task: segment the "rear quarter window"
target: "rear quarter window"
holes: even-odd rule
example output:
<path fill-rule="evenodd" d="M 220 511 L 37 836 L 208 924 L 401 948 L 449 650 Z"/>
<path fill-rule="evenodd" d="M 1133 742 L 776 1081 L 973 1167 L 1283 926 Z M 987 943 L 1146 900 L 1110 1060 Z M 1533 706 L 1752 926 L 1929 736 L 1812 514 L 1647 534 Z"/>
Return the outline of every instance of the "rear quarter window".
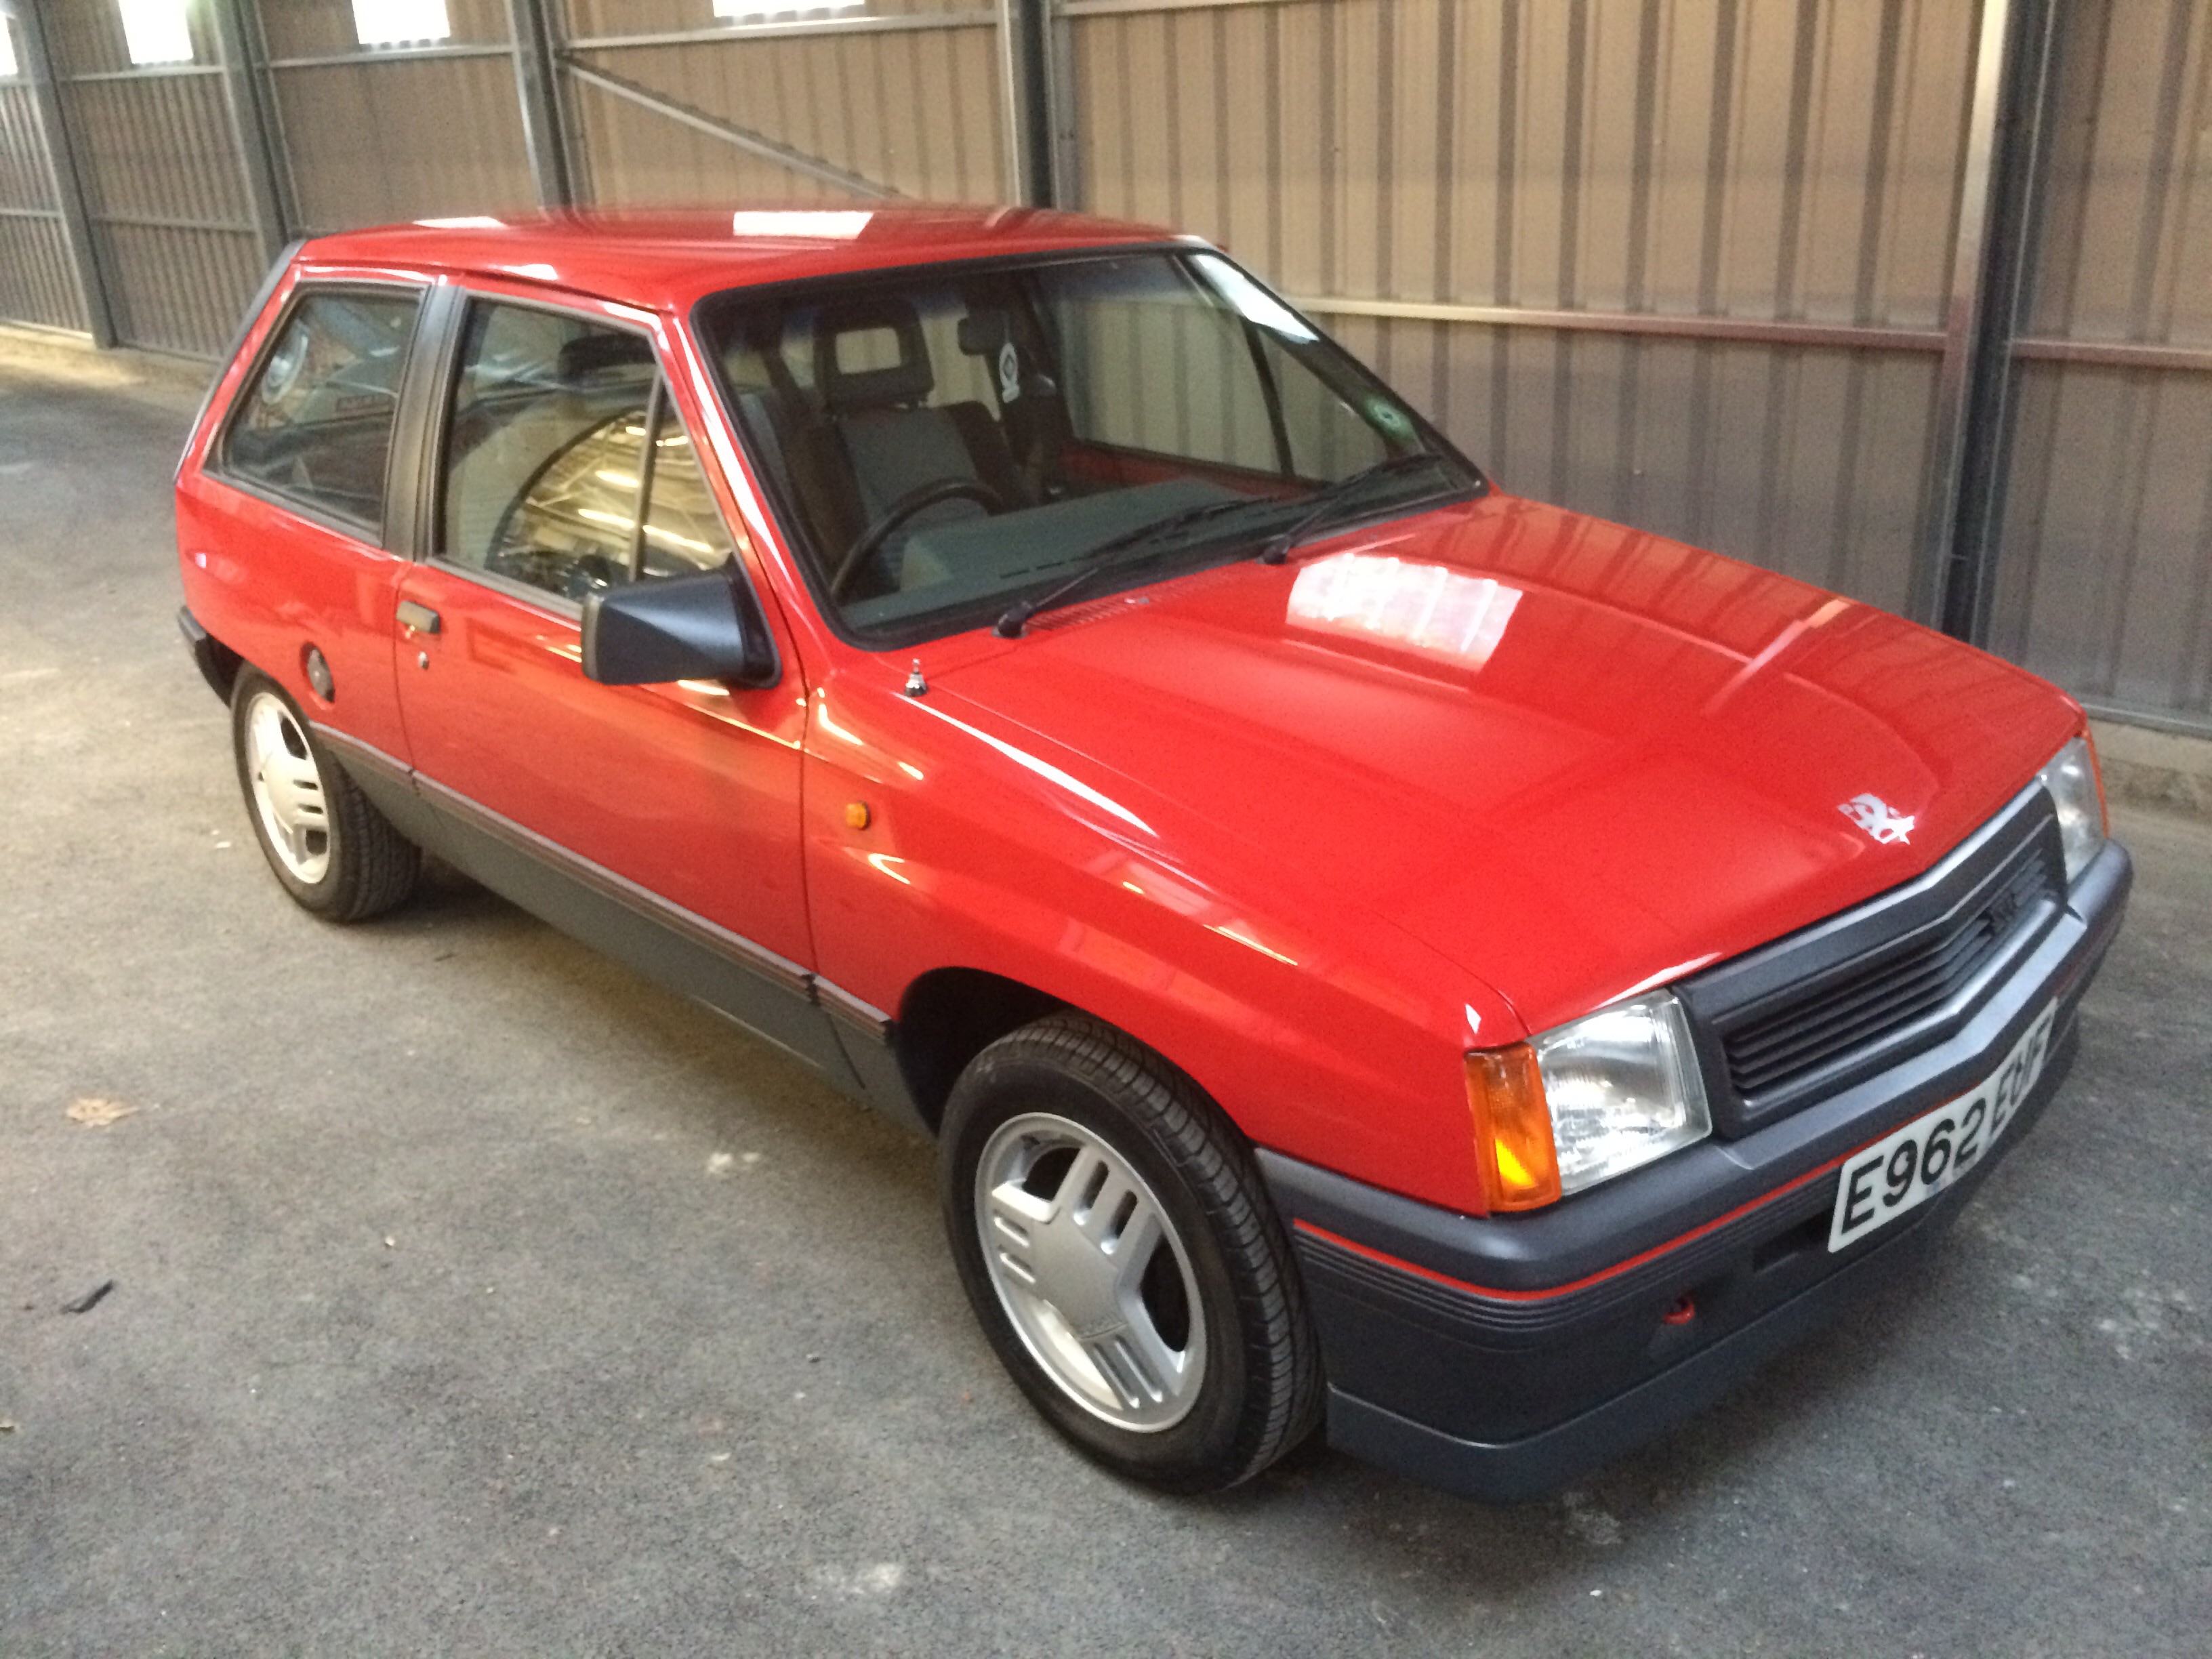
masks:
<path fill-rule="evenodd" d="M 221 449 L 218 471 L 237 482 L 374 532 L 381 529 L 389 458 L 400 384 L 422 301 L 416 293 L 308 292 L 295 302 L 232 414 Z"/>

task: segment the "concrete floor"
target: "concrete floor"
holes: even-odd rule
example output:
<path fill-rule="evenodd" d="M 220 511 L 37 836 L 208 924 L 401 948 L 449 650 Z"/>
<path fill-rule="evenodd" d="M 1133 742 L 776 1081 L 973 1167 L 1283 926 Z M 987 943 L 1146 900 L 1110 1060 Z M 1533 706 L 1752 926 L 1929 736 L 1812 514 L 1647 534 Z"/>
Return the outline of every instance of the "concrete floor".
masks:
<path fill-rule="evenodd" d="M 252 846 L 229 764 L 224 716 L 177 644 L 167 479 L 193 396 L 76 358 L 0 350 L 0 1653 L 761 1653 L 2204 1654 L 2212 1644 L 2212 830 L 2134 813 L 2119 823 L 2141 863 L 2133 918 L 2086 1010 L 2082 1060 L 2046 1119 L 1986 1185 L 1932 1273 L 1767 1370 L 1721 1408 L 1554 1503 L 1496 1511 L 1466 1505 L 1321 1451 L 1224 1498 L 1176 1502 L 1117 1484 L 1066 1452 L 1018 1399 L 974 1328 L 941 1245 L 927 1152 L 732 1031 L 456 879 L 374 926 L 331 928 L 286 902 Z M 88 1097 L 134 1109 L 106 1127 L 65 1115 Z M 82 1315 L 62 1308 L 110 1279 L 113 1291 Z"/>

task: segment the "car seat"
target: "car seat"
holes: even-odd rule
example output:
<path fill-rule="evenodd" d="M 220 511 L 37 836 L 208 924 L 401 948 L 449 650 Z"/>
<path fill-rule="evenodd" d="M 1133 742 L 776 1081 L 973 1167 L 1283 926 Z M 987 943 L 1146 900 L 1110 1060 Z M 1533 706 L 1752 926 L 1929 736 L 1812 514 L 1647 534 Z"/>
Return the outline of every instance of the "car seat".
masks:
<path fill-rule="evenodd" d="M 910 301 L 884 295 L 823 307 L 817 319 L 814 340 L 814 391 L 821 409 L 818 421 L 790 448 L 793 475 L 831 563 L 901 498 L 926 485 L 950 479 L 972 480 L 993 491 L 1004 511 L 1030 504 L 1030 492 L 997 422 L 980 402 L 969 401 L 933 406 L 927 402 L 936 384 L 921 319 Z M 916 513 L 908 529 L 980 515 L 989 510 L 977 501 L 956 498 Z M 854 590 L 861 592 L 892 591 L 900 586 L 898 557 L 887 548 Z M 888 335 L 896 355 L 892 362 L 858 367 L 863 334 Z"/>

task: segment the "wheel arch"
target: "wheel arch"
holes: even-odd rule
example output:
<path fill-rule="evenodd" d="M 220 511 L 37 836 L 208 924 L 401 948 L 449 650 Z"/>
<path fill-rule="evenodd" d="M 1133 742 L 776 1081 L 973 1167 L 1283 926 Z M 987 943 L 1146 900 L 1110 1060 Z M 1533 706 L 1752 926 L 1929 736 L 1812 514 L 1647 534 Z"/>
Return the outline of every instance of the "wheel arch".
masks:
<path fill-rule="evenodd" d="M 216 638 L 200 623 L 189 608 L 180 608 L 178 613 L 178 625 L 197 667 L 211 690 L 228 706 L 231 701 L 240 671 L 246 665 L 242 655 Z"/>
<path fill-rule="evenodd" d="M 938 1132 L 952 1085 L 971 1060 L 993 1041 L 1052 1012 L 1075 1009 L 1062 999 L 1006 975 L 968 967 L 942 967 L 926 971 L 908 987 L 900 1001 L 894 1040 L 897 1060 L 913 1103 L 932 1135 Z"/>

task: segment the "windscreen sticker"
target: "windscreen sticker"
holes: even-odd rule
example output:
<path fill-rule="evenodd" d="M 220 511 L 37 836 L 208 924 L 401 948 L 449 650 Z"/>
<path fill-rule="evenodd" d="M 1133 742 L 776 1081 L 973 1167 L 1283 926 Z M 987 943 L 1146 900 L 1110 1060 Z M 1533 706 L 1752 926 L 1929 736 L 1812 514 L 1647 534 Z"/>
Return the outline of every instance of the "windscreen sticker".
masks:
<path fill-rule="evenodd" d="M 997 360 L 1000 399 L 1002 405 L 1012 404 L 1021 396 L 1020 370 L 1018 355 L 1015 344 L 1009 339 L 1001 345 Z"/>
<path fill-rule="evenodd" d="M 1399 438 L 1409 437 L 1413 431 L 1412 423 L 1404 412 L 1391 400 L 1379 394 L 1369 399 L 1367 409 L 1368 416 L 1374 426 L 1388 435 Z"/>

